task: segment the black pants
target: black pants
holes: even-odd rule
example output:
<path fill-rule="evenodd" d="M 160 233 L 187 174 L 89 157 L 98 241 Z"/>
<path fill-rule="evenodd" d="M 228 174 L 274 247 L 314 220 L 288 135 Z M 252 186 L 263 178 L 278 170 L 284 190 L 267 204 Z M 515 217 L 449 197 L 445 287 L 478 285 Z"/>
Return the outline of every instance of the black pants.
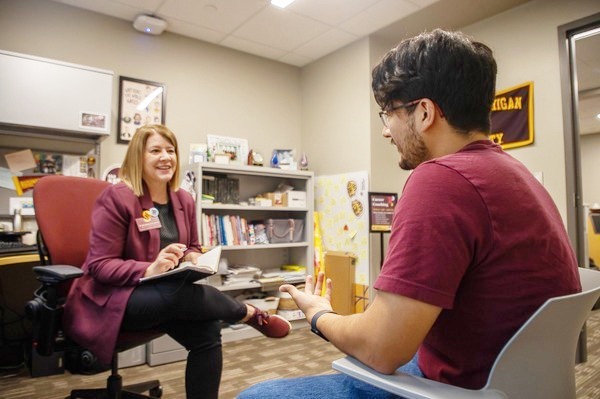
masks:
<path fill-rule="evenodd" d="M 187 398 L 217 398 L 222 371 L 221 320 L 233 323 L 238 322 L 246 316 L 246 306 L 209 285 L 203 285 L 180 282 L 158 282 L 137 287 L 133 292 L 128 302 L 121 329 L 128 331 L 140 331 L 152 328 L 162 330 L 183 346 L 189 351 L 186 368 L 186 388 Z"/>

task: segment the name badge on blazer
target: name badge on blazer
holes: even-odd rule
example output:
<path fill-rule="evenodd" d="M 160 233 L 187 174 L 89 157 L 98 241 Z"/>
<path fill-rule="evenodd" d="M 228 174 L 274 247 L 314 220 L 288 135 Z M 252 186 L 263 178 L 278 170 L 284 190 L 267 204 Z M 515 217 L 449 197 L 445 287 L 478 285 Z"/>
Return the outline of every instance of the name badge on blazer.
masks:
<path fill-rule="evenodd" d="M 148 219 L 143 217 L 134 219 L 140 232 L 142 232 L 147 231 L 153 229 L 161 228 L 162 226 L 160 221 L 158 217 L 154 216 Z"/>

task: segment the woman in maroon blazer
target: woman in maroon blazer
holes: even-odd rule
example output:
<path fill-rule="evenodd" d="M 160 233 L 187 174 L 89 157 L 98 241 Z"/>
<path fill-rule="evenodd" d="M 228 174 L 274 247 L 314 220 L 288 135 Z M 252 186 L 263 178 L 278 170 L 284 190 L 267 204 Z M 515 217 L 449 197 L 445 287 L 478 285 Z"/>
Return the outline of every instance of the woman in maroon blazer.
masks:
<path fill-rule="evenodd" d="M 110 186 L 98 198 L 93 211 L 89 253 L 83 267 L 84 275 L 73 284 L 65 307 L 64 324 L 68 334 L 81 345 L 91 350 L 102 363 L 109 365 L 120 330 L 139 331 L 152 328 L 162 330 L 186 348 L 189 352 L 186 368 L 186 390 L 188 398 L 217 398 L 222 366 L 220 319 L 232 323 L 242 321 L 252 326 L 267 336 L 280 338 L 288 334 L 292 325 L 284 319 L 239 302 L 208 285 L 191 284 L 185 281 L 161 281 L 140 285 L 140 278 L 159 274 L 177 266 L 180 261 L 195 261 L 202 251 L 199 245 L 194 201 L 189 193 L 179 189 L 179 157 L 176 136 L 163 125 L 148 125 L 139 128 L 130 142 L 120 173 L 122 183 Z"/>

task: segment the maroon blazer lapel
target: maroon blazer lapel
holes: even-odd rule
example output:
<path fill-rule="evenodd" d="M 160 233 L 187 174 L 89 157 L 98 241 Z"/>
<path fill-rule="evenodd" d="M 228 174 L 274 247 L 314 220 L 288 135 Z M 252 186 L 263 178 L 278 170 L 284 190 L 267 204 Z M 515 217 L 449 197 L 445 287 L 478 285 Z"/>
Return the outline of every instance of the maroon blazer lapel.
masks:
<path fill-rule="evenodd" d="M 140 198 L 140 202 L 142 210 L 148 210 L 155 206 L 150 196 L 149 191 L 146 185 L 144 183 L 144 195 Z M 151 229 L 146 232 L 150 234 L 149 248 L 155 248 L 160 249 L 160 229 Z M 148 254 L 151 255 L 149 260 L 154 260 L 158 253 L 153 254 Z"/>

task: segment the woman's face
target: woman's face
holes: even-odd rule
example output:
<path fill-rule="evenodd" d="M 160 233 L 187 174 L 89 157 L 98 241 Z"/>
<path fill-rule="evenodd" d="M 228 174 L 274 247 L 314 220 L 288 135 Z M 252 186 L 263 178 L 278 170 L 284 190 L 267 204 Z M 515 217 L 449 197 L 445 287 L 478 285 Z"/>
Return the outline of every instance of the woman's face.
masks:
<path fill-rule="evenodd" d="M 153 134 L 148 137 L 144 151 L 143 162 L 143 179 L 148 185 L 152 185 L 161 183 L 167 185 L 172 178 L 176 170 L 177 164 L 177 160 L 175 148 L 167 139 L 158 134 Z"/>

